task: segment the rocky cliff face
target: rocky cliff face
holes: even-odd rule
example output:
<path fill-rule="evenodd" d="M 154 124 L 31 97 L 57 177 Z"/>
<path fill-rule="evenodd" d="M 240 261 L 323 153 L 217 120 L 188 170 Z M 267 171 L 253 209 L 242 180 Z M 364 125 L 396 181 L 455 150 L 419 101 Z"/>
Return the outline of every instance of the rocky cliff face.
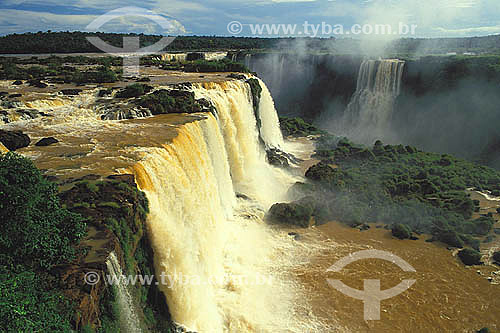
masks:
<path fill-rule="evenodd" d="M 88 219 L 88 235 L 78 244 L 83 253 L 74 264 L 58 268 L 62 290 L 75 306 L 76 312 L 74 327 L 79 330 L 86 326 L 94 328 L 114 328 L 118 319 L 112 309 L 115 296 L 111 286 L 106 284 L 106 278 L 109 274 L 107 264 L 111 253 L 115 254 L 125 274 L 136 275 L 152 275 L 154 271 L 152 253 L 147 237 L 146 224 L 146 217 L 148 210 L 148 203 L 143 193 L 138 190 L 132 175 L 112 175 L 101 181 L 99 176 L 90 175 L 81 180 L 73 180 L 73 187 L 60 194 L 61 200 L 70 210 L 80 214 Z M 153 282 L 151 286 L 134 285 L 129 288 L 134 300 L 142 326 L 146 329 L 156 331 L 169 325 L 169 312 L 163 296 Z M 98 277 L 95 284 L 85 281 L 93 274 Z"/>

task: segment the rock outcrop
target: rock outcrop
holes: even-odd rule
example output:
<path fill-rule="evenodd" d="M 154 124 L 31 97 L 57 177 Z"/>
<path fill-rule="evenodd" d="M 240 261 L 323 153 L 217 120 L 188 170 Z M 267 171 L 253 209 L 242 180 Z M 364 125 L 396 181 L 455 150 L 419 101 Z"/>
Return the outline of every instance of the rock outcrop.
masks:
<path fill-rule="evenodd" d="M 31 140 L 30 140 L 29 136 L 20 131 L 10 131 L 0 130 L 0 141 L 5 147 L 11 151 L 14 151 L 21 148 L 26 147 L 30 144 Z"/>
<path fill-rule="evenodd" d="M 48 138 L 43 138 L 36 143 L 35 146 L 48 146 L 59 142 L 60 141 L 53 137 L 46 137 Z"/>

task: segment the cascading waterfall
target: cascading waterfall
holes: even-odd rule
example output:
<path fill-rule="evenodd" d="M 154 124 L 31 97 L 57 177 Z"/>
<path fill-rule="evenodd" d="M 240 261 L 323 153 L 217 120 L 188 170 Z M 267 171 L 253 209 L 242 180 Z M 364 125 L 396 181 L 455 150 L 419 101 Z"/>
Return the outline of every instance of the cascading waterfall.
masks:
<path fill-rule="evenodd" d="M 277 148 L 281 149 L 284 143 L 282 134 L 279 125 L 279 120 L 272 97 L 267 87 L 262 80 L 258 79 L 262 90 L 261 96 L 259 104 L 259 110 L 258 114 L 260 121 L 261 126 L 260 130 L 260 134 L 268 149 L 269 148 Z"/>
<path fill-rule="evenodd" d="M 270 204 L 279 200 L 280 188 L 285 189 L 293 180 L 288 178 L 288 184 L 275 178 L 280 175 L 265 162 L 263 150 L 259 142 L 249 85 L 240 80 L 221 83 L 206 83 L 194 86 L 195 96 L 208 98 L 217 108 L 216 114 L 206 114 L 205 119 L 185 124 L 178 128 L 178 136 L 162 148 L 151 148 L 143 160 L 132 168 L 139 186 L 146 194 L 150 202 L 148 221 L 149 233 L 155 255 L 156 275 L 165 277 L 159 287 L 165 294 L 173 320 L 189 329 L 201 332 L 267 332 L 283 331 L 300 332 L 312 326 L 313 317 L 298 321 L 292 310 L 299 302 L 293 285 L 278 272 L 283 266 L 283 253 L 293 253 L 289 248 L 290 237 L 272 231 L 262 222 L 264 211 Z M 237 199 L 236 192 L 242 192 L 255 200 Z M 276 250 L 280 243 L 287 244 L 288 250 Z M 265 116 L 261 119 L 265 122 L 274 117 Z"/>
<path fill-rule="evenodd" d="M 110 280 L 113 281 L 113 287 L 115 291 L 115 303 L 116 301 L 119 309 L 119 320 L 121 332 L 132 333 L 141 332 L 140 323 L 131 294 L 129 293 L 128 286 L 122 278 L 123 274 L 120 264 L 114 252 L 111 252 L 106 263 Z"/>
<path fill-rule="evenodd" d="M 228 156 L 232 181 L 237 192 L 244 194 L 262 203 L 265 209 L 274 203 L 277 197 L 283 197 L 287 189 L 281 180 L 276 179 L 277 171 L 265 162 L 265 152 L 259 144 L 259 131 L 254 113 L 250 89 L 248 85 L 239 81 L 231 81 L 222 83 L 206 83 L 199 85 L 195 85 L 194 90 L 197 98 L 207 98 L 216 106 L 219 125 L 224 139 L 224 143 Z M 283 139 L 280 132 L 276 113 L 270 95 L 266 96 L 265 92 L 267 89 L 264 83 L 260 81 L 263 93 L 259 110 L 261 125 L 261 136 L 267 146 L 282 146 Z"/>
<path fill-rule="evenodd" d="M 384 137 L 385 131 L 388 130 L 389 122 L 393 113 L 395 100 L 400 93 L 402 76 L 405 62 L 397 59 L 386 59 L 382 60 L 367 60 L 363 61 L 360 67 L 357 83 L 357 88 L 345 112 L 343 127 L 349 136 L 354 137 L 359 141 L 369 143 L 375 138 Z"/>

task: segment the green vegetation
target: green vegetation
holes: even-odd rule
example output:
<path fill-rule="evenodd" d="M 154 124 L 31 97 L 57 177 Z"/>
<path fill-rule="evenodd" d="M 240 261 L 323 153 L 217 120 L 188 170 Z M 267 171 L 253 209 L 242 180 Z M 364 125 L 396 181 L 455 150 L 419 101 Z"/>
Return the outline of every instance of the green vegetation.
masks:
<path fill-rule="evenodd" d="M 126 87 L 122 90 L 117 93 L 116 96 L 118 98 L 133 98 L 142 96 L 147 93 L 151 91 L 153 89 L 151 86 L 144 84 L 139 83 L 135 83 Z"/>
<path fill-rule="evenodd" d="M 57 189 L 54 184 L 46 180 L 30 160 L 14 153 L 8 153 L 0 157 L 0 222 L 2 226 L 2 233 L 0 237 L 0 312 L 0 330 L 7 332 L 34 331 L 69 331 L 72 317 L 72 307 L 57 288 L 57 277 L 49 273 L 53 267 L 70 263 L 77 256 L 74 247 L 85 233 L 85 226 L 82 217 L 67 210 L 61 206 L 57 194 Z"/>
<path fill-rule="evenodd" d="M 285 136 L 305 137 L 311 135 L 324 134 L 324 132 L 318 129 L 318 128 L 311 124 L 298 117 L 291 118 L 287 117 L 280 117 L 280 127 L 283 134 Z"/>
<path fill-rule="evenodd" d="M 472 219 L 472 213 L 478 209 L 478 202 L 473 202 L 465 191 L 469 187 L 491 190 L 497 190 L 500 186 L 500 172 L 493 169 L 447 155 L 422 152 L 411 146 L 384 145 L 378 140 L 371 149 L 354 144 L 346 139 L 325 135 L 316 141 L 316 157 L 322 161 L 309 168 L 305 175 L 312 183 L 306 187 L 299 184 L 290 189 L 296 197 L 311 196 L 316 197 L 316 203 L 326 214 L 330 220 L 338 220 L 353 226 L 369 222 L 383 222 L 393 226 L 394 236 L 408 238 L 412 232 L 432 234 L 434 239 L 453 246 L 460 247 L 467 245 L 479 249 L 479 240 L 474 237 L 489 235 L 495 221 L 491 214 Z"/>
<path fill-rule="evenodd" d="M 158 90 L 151 93 L 140 97 L 135 103 L 150 110 L 154 115 L 158 114 L 177 113 L 191 113 L 204 111 L 204 106 L 201 105 L 198 100 L 195 100 L 194 93 L 190 91 L 176 90 Z"/>
<path fill-rule="evenodd" d="M 102 51 L 91 44 L 85 37 L 98 37 L 114 46 L 121 47 L 123 42 L 123 37 L 140 37 L 141 43 L 141 47 L 149 46 L 159 41 L 163 36 L 155 35 L 133 34 L 102 33 L 76 32 L 41 32 L 34 33 L 14 34 L 0 37 L 0 53 L 7 54 L 24 54 L 29 53 L 33 54 L 46 53 L 101 53 Z M 280 43 L 294 40 L 290 38 L 260 38 L 238 37 L 192 36 L 178 36 L 167 48 L 172 51 L 179 50 L 196 50 L 200 51 L 204 50 L 243 49 L 254 49 L 273 48 Z"/>
<path fill-rule="evenodd" d="M 411 236 L 411 231 L 409 227 L 403 224 L 399 223 L 397 224 L 395 224 L 392 228 L 392 235 L 397 238 L 402 239 L 409 239 Z"/>
<path fill-rule="evenodd" d="M 272 206 L 269 211 L 267 216 L 267 220 L 272 223 L 280 223 L 302 227 L 308 227 L 313 213 L 313 208 L 309 205 L 303 202 L 299 202 L 287 203 L 277 203 Z"/>
<path fill-rule="evenodd" d="M 112 58 L 106 57 L 107 61 L 102 59 L 90 60 L 85 60 L 83 64 L 81 62 L 81 58 L 88 59 L 92 58 L 78 57 L 50 57 L 43 60 L 36 58 L 25 59 L 21 60 L 16 58 L 0 58 L 1 69 L 0 74 L 0 79 L 7 80 L 29 80 L 30 85 L 40 85 L 39 80 L 49 80 L 60 83 L 74 83 L 78 84 L 95 83 L 110 83 L 118 81 L 118 74 L 111 69 L 110 64 Z M 92 66 L 82 71 L 73 66 L 69 66 L 64 62 L 75 63 L 81 65 L 91 64 L 96 66 Z"/>
<path fill-rule="evenodd" d="M 2 223 L 2 234 L 0 238 L 0 256 L 2 264 L 7 267 L 14 268 L 19 265 L 36 269 L 49 269 L 54 266 L 66 263 L 74 259 L 75 253 L 73 246 L 85 233 L 85 225 L 81 217 L 62 208 L 58 199 L 56 185 L 46 180 L 30 160 L 14 153 L 8 153 L 0 156 L 0 223 Z"/>
<path fill-rule="evenodd" d="M 149 210 L 149 204 L 144 192 L 138 190 L 132 175 L 116 175 L 102 181 L 79 181 L 69 190 L 61 194 L 62 200 L 73 210 L 88 218 L 88 224 L 99 230 L 108 229 L 115 235 L 120 247 L 124 262 L 124 274 L 134 275 L 139 274 L 152 276 L 155 274 L 153 262 L 153 251 L 147 238 L 146 217 Z M 165 298 L 153 280 L 152 284 L 143 286 L 139 284 L 129 287 L 133 297 L 138 300 L 143 311 L 146 324 L 152 331 L 169 332 L 170 316 Z M 99 302 L 101 311 L 99 332 L 116 332 L 118 328 L 118 314 L 115 291 L 113 288 L 106 288 L 100 298 Z M 88 191 L 89 183 L 96 187 L 97 191 Z"/>
<path fill-rule="evenodd" d="M 251 71 L 242 64 L 237 62 L 235 62 L 225 58 L 221 60 L 197 60 L 190 62 L 185 63 L 184 67 L 184 71 L 189 72 L 238 72 L 247 73 Z"/>

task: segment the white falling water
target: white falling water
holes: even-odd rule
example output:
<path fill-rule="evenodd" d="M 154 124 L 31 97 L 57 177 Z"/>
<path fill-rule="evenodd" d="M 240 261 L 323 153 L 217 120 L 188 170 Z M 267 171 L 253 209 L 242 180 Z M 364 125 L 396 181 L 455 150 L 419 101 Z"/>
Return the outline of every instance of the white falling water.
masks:
<path fill-rule="evenodd" d="M 279 119 L 275 107 L 274 102 L 269 91 L 267 87 L 262 80 L 258 79 L 262 90 L 261 96 L 259 104 L 259 111 L 258 113 L 260 120 L 261 125 L 260 132 L 261 137 L 265 143 L 267 148 L 282 148 L 284 143 L 282 134 L 279 125 Z"/>
<path fill-rule="evenodd" d="M 129 333 L 142 332 L 139 319 L 137 315 L 131 294 L 129 293 L 128 286 L 122 278 L 123 273 L 119 262 L 114 252 L 111 252 L 106 263 L 110 277 L 110 280 L 114 282 L 112 287 L 115 291 L 115 302 L 117 302 L 119 310 L 119 320 L 121 332 Z"/>
<path fill-rule="evenodd" d="M 276 332 L 281 331 L 298 332 L 311 331 L 320 326 L 312 315 L 297 319 L 297 304 L 305 304 L 304 296 L 299 297 L 296 285 L 283 273 L 284 261 L 296 264 L 297 260 L 283 259 L 294 252 L 289 237 L 268 228 L 262 220 L 266 206 L 279 200 L 281 191 L 294 180 L 290 178 L 277 179 L 281 175 L 266 164 L 258 136 L 249 86 L 240 80 L 222 83 L 207 83 L 194 88 L 197 97 L 209 98 L 217 109 L 217 117 L 206 113 L 206 119 L 179 126 L 178 136 L 162 148 L 152 148 L 143 160 L 132 167 L 138 184 L 150 200 L 149 233 L 155 255 L 156 274 L 165 276 L 159 287 L 165 295 L 172 317 L 177 323 L 197 332 Z M 257 200 L 235 199 L 239 190 Z"/>
<path fill-rule="evenodd" d="M 197 98 L 203 97 L 211 100 L 217 109 L 218 123 L 224 140 L 224 144 L 229 160 L 231 176 L 236 192 L 244 194 L 260 202 L 266 208 L 275 203 L 277 197 L 284 197 L 288 186 L 277 176 L 285 176 L 282 171 L 277 170 L 266 163 L 264 149 L 259 144 L 259 132 L 253 109 L 251 94 L 248 84 L 240 81 L 229 81 L 222 83 L 206 83 L 196 86 L 194 90 Z M 269 94 L 270 101 L 264 102 L 261 118 L 261 129 L 266 133 L 263 139 L 268 146 L 282 145 L 283 140 L 279 128 L 278 118 Z M 263 91 L 267 90 L 264 83 L 260 81 Z"/>
<path fill-rule="evenodd" d="M 367 143 L 377 138 L 383 138 L 388 129 L 390 120 L 394 109 L 395 98 L 399 95 L 401 87 L 401 80 L 405 62 L 397 59 L 385 59 L 383 60 L 367 60 L 363 61 L 360 67 L 357 83 L 357 89 L 350 102 L 345 113 L 344 122 L 344 130 L 346 130 L 348 135 L 360 141 Z"/>

